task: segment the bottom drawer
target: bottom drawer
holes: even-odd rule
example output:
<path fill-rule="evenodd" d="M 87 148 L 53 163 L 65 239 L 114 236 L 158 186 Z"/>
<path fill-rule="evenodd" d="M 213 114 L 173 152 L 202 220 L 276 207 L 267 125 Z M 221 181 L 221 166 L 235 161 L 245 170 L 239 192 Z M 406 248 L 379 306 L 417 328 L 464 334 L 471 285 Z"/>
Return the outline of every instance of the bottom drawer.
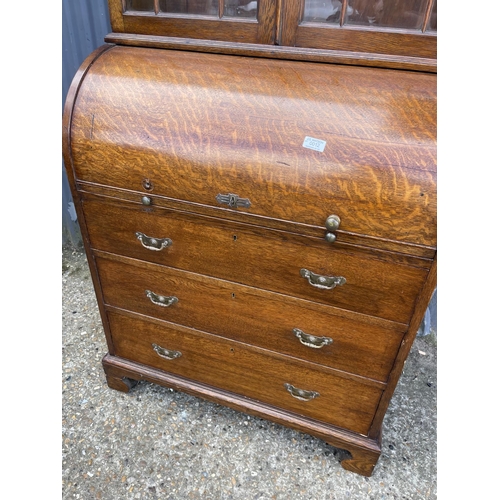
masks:
<path fill-rule="evenodd" d="M 153 319 L 144 319 L 128 314 L 120 314 L 109 310 L 108 314 L 115 355 L 193 380 L 241 395 L 317 420 L 366 435 L 369 430 L 382 390 L 351 379 L 340 377 L 296 360 L 194 330 Z"/>

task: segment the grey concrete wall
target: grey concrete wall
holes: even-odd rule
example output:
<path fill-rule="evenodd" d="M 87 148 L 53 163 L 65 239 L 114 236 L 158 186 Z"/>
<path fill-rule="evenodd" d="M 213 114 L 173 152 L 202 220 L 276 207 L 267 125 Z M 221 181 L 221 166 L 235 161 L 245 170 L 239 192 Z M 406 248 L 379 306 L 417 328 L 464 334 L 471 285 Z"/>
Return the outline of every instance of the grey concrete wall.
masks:
<path fill-rule="evenodd" d="M 94 50 L 104 43 L 104 36 L 111 32 L 107 0 L 63 0 L 62 9 L 62 107 L 64 107 L 67 93 L 76 72 L 86 57 Z M 62 230 L 63 244 L 71 244 L 77 247 L 81 245 L 81 236 L 63 162 L 62 167 Z"/>

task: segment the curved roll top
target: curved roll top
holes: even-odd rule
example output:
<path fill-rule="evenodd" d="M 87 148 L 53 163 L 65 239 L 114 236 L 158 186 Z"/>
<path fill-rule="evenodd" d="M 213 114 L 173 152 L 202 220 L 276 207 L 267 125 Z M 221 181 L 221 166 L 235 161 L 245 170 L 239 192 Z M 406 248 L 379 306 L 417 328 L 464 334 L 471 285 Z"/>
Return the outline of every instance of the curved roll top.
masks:
<path fill-rule="evenodd" d="M 246 57 L 116 46 L 100 54 L 86 70 L 73 103 L 70 128 L 71 157 L 76 181 L 142 192 L 145 179 L 151 183 L 152 195 L 218 208 L 221 212 L 232 211 L 324 228 L 325 218 L 336 213 L 342 222 L 338 231 L 431 247 L 436 247 L 436 75 L 390 70 L 252 58 L 251 65 Z"/>

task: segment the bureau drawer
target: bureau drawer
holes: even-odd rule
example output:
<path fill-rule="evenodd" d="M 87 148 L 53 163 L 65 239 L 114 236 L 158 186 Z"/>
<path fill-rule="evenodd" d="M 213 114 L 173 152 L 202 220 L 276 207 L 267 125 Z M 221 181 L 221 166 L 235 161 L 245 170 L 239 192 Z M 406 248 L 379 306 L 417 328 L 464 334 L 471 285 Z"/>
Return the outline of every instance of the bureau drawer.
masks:
<path fill-rule="evenodd" d="M 126 259 L 115 260 L 107 256 L 98 256 L 96 260 L 105 303 L 114 306 L 225 337 L 334 368 L 385 382 L 391 369 L 402 338 L 402 327 L 389 322 L 354 314 L 286 296 L 191 273 Z"/>
<path fill-rule="evenodd" d="M 436 76 L 399 71 L 394 79 L 387 70 L 251 58 L 251 65 L 247 58 L 123 47 L 115 47 L 94 61 L 79 89 L 72 115 L 71 144 L 74 169 L 77 180 L 141 192 L 146 178 L 152 183 L 155 195 L 221 208 L 221 213 L 233 211 L 322 227 L 327 216 L 334 214 L 341 218 L 341 230 L 381 238 L 436 247 Z M 250 203 L 231 208 L 223 200 L 233 193 Z M 317 139 L 318 150 L 306 137 Z"/>
<path fill-rule="evenodd" d="M 364 254 L 337 250 L 335 246 L 321 239 L 209 218 L 175 211 L 109 201 L 105 202 L 87 199 L 83 204 L 91 245 L 96 249 L 136 258 L 285 294 L 406 324 L 411 316 L 416 298 L 427 275 L 427 270 L 368 257 Z M 172 243 L 159 251 L 145 247 L 151 245 L 151 240 L 145 238 L 155 238 L 157 247 L 160 238 L 168 238 Z M 320 275 L 341 283 L 330 289 L 317 288 L 322 285 Z M 135 236 L 138 232 L 142 234 L 142 242 Z"/>
<path fill-rule="evenodd" d="M 320 370 L 316 370 L 295 360 L 276 355 L 272 356 L 263 351 L 234 342 L 158 321 L 147 321 L 136 317 L 108 312 L 115 355 L 131 360 L 193 380 L 254 399 L 274 406 L 366 435 L 374 415 L 382 390 L 356 381 L 335 376 Z M 319 395 L 306 401 L 300 400 L 294 396 L 310 398 L 312 390 Z M 309 391 L 302 395 L 299 390 Z M 294 387 L 285 388 L 286 383 Z M 165 360 L 165 356 L 174 358 Z"/>

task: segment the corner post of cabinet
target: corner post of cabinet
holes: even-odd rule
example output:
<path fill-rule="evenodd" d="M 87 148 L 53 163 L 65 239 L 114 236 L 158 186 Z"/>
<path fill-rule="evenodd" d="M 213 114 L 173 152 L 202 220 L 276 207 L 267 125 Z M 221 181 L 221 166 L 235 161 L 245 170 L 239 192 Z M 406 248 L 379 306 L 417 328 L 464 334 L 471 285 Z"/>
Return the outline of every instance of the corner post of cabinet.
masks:
<path fill-rule="evenodd" d="M 109 0 L 108 3 L 110 19 L 110 22 L 113 32 L 118 32 L 123 33 L 125 30 L 124 25 L 123 14 L 125 10 L 125 0 Z"/>

